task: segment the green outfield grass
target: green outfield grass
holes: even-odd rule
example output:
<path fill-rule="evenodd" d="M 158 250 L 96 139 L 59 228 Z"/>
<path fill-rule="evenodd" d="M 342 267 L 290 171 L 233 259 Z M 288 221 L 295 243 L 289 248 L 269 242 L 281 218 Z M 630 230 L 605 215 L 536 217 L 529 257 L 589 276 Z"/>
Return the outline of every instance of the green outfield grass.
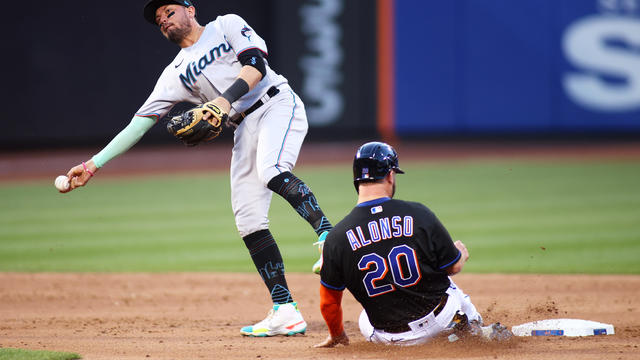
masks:
<path fill-rule="evenodd" d="M 581 162 L 558 161 L 552 163 L 510 160 L 407 163 L 401 164 L 407 174 L 398 176 L 397 198 L 423 202 L 437 214 L 455 239 L 464 240 L 472 257 L 465 268 L 466 272 L 549 273 L 607 273 L 640 274 L 640 163 L 619 161 Z M 120 178 L 96 177 L 88 187 L 61 196 L 53 186 L 53 180 L 25 184 L 5 183 L 0 185 L 0 271 L 153 271 L 254 271 L 253 265 L 241 239 L 237 234 L 230 205 L 228 174 L 215 174 Z M 315 234 L 284 200 L 274 195 L 271 210 L 271 228 L 281 248 L 288 271 L 307 272 L 316 259 Z M 356 199 L 349 164 L 335 167 L 299 167 L 295 173 L 310 185 L 331 221 L 337 223 L 352 207 Z"/>
<path fill-rule="evenodd" d="M 72 360 L 81 359 L 80 355 L 73 353 L 60 352 L 40 351 L 35 351 L 18 349 L 8 348 L 0 348 L 0 360 Z"/>

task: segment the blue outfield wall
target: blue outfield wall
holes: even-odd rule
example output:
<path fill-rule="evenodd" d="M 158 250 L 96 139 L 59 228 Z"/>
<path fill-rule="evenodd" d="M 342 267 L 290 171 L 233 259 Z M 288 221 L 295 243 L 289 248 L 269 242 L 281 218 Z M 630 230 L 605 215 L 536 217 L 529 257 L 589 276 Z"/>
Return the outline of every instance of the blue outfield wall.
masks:
<path fill-rule="evenodd" d="M 458 134 L 465 135 L 517 133 L 521 134 L 640 133 L 640 0 L 451 0 L 445 1 L 395 0 L 395 130 L 398 135 Z"/>

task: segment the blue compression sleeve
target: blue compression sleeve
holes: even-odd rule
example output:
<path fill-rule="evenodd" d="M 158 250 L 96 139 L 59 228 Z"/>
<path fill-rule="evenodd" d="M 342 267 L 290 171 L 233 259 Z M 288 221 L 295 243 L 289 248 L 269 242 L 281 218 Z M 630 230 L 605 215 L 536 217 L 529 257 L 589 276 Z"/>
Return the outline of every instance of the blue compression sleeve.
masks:
<path fill-rule="evenodd" d="M 100 168 L 114 158 L 124 153 L 137 143 L 148 130 L 155 124 L 155 119 L 147 117 L 134 116 L 130 123 L 115 137 L 111 141 L 106 147 L 101 150 L 98 154 L 94 155 L 92 159 L 97 167 Z"/>

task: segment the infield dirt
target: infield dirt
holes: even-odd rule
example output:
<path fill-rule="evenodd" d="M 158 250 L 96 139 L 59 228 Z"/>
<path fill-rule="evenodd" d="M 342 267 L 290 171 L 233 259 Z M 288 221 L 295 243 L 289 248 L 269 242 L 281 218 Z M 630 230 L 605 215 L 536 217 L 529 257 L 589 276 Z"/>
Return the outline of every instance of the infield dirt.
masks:
<path fill-rule="evenodd" d="M 365 342 L 357 327 L 357 318 L 361 309 L 349 293 L 344 296 L 346 330 L 351 340 L 351 346 L 317 350 L 313 345 L 325 339 L 327 332 L 318 307 L 318 276 L 311 274 L 288 274 L 289 285 L 309 325 L 305 335 L 292 337 L 248 338 L 240 335 L 239 328 L 264 319 L 271 302 L 257 274 L 194 273 L 160 274 L 49 274 L 0 273 L 0 347 L 76 352 L 91 360 L 137 359 L 454 359 L 640 359 L 640 309 L 638 298 L 640 291 L 640 276 L 499 275 L 461 274 L 454 277 L 458 285 L 468 293 L 487 322 L 499 321 L 509 326 L 540 319 L 559 318 L 585 319 L 614 324 L 616 334 L 578 338 L 556 337 L 539 337 L 517 338 L 499 343 L 471 341 L 450 343 L 445 339 L 437 339 L 428 344 L 415 347 L 380 346 Z"/>
<path fill-rule="evenodd" d="M 614 324 L 616 334 L 580 338 L 550 337 L 515 338 L 503 343 L 467 342 L 450 343 L 444 339 L 437 339 L 426 345 L 415 347 L 386 347 L 367 343 L 359 333 L 356 321 L 361 308 L 349 294 L 344 297 L 346 330 L 351 339 L 351 346 L 316 350 L 313 345 L 325 339 L 327 332 L 318 307 L 318 277 L 311 274 L 288 274 L 289 285 L 309 325 L 305 336 L 265 338 L 248 338 L 240 336 L 239 329 L 263 319 L 271 305 L 258 274 L 194 273 L 170 274 L 52 274 L 0 273 L 0 347 L 77 352 L 89 360 L 166 359 L 559 359 L 640 359 L 640 276 L 460 274 L 454 277 L 457 284 L 468 293 L 487 323 L 498 321 L 511 326 L 535 320 L 555 318 L 578 318 Z M 465 144 L 399 145 L 402 160 L 454 161 L 462 159 L 512 156 L 553 161 L 559 158 L 583 159 L 604 158 L 634 161 L 640 160 L 640 144 L 631 143 L 567 144 Z M 101 172 L 101 176 L 116 176 L 183 171 L 227 170 L 231 146 L 219 145 L 187 150 L 180 146 L 131 150 Z M 0 181 L 18 182 L 28 179 L 51 179 L 93 154 L 94 150 L 36 151 L 0 154 Z M 358 144 L 318 144 L 304 147 L 298 163 L 307 165 L 349 163 Z"/>

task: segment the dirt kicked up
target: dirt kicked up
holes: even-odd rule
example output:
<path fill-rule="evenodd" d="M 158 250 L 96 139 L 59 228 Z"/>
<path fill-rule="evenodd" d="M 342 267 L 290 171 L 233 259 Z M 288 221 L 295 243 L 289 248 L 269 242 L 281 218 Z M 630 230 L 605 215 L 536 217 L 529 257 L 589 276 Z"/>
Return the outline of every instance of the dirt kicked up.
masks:
<path fill-rule="evenodd" d="M 366 342 L 357 329 L 357 318 L 361 309 L 349 293 L 344 297 L 346 330 L 351 340 L 351 346 L 317 350 L 313 345 L 324 340 L 328 332 L 318 309 L 318 277 L 312 274 L 288 274 L 289 285 L 309 325 L 305 335 L 292 337 L 249 338 L 239 335 L 240 327 L 259 321 L 266 315 L 270 301 L 258 276 L 254 274 L 198 273 L 164 274 L 32 274 L 0 273 L 0 347 L 76 352 L 91 360 L 136 359 L 472 359 L 636 359 L 640 356 L 640 276 L 535 275 L 461 274 L 454 277 L 458 285 L 469 294 L 487 323 L 498 321 L 509 326 L 540 319 L 563 318 L 584 319 L 613 324 L 616 334 L 577 338 L 559 337 L 520 337 L 501 343 L 488 343 L 470 340 L 450 343 L 444 338 L 416 347 L 379 346 Z"/>

